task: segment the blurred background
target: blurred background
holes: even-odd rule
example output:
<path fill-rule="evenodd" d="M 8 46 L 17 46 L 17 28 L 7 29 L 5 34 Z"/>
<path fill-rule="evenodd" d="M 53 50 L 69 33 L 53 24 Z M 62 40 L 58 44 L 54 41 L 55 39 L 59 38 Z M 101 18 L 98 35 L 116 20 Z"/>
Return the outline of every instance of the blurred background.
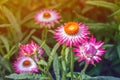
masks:
<path fill-rule="evenodd" d="M 29 41 L 31 39 L 33 39 L 32 35 L 41 38 L 41 33 L 42 29 L 41 29 L 39 24 L 35 24 L 34 15 L 35 17 L 36 12 L 41 10 L 48 9 L 54 9 L 58 11 L 62 17 L 59 24 L 55 25 L 55 28 L 51 29 L 53 30 L 57 27 L 66 22 L 71 21 L 82 22 L 89 26 L 89 29 L 94 36 L 98 39 L 96 40 L 101 40 L 105 42 L 105 46 L 104 46 L 107 51 L 106 52 L 102 58 L 103 59 L 99 64 L 98 62 L 95 66 L 91 65 L 89 67 L 87 70 L 87 74 L 91 76 L 100 76 L 98 75 L 111 76 L 120 77 L 120 0 L 0 0 L 0 77 L 1 77 L 7 74 L 13 73 L 12 66 L 11 66 L 13 61 L 14 61 L 16 53 L 18 49 L 18 48 L 17 44 L 21 43 L 25 43 Z M 55 41 L 52 34 L 49 34 L 47 44 L 52 47 L 54 45 Z M 79 72 L 81 69 L 76 61 L 74 71 Z"/>

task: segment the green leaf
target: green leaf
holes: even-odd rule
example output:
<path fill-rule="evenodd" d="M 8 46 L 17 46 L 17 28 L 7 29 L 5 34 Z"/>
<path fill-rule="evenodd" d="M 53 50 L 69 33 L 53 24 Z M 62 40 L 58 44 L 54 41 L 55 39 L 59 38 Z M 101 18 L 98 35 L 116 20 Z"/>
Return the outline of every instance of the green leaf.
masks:
<path fill-rule="evenodd" d="M 56 44 L 53 48 L 50 54 L 48 62 L 48 63 L 49 68 L 53 60 L 57 50 L 58 49 L 60 45 L 57 43 Z"/>
<path fill-rule="evenodd" d="M 120 23 L 118 27 L 119 33 L 120 31 Z"/>
<path fill-rule="evenodd" d="M 67 49 L 66 47 L 65 51 L 64 55 L 65 53 L 65 59 L 67 63 L 68 61 L 68 57 L 70 49 L 68 47 Z"/>
<path fill-rule="evenodd" d="M 12 55 L 16 52 L 17 52 L 18 49 L 16 48 L 18 44 L 14 44 L 16 45 L 13 45 L 11 49 L 10 48 L 9 52 L 3 57 L 9 60 Z"/>
<path fill-rule="evenodd" d="M 53 67 L 56 78 L 56 80 L 60 80 L 60 70 L 58 58 L 58 55 L 56 53 L 53 63 Z"/>
<path fill-rule="evenodd" d="M 100 23 L 86 23 L 86 25 L 88 25 L 90 29 L 100 30 L 101 29 L 107 28 L 111 25 L 110 24 Z"/>
<path fill-rule="evenodd" d="M 1 35 L 0 38 L 0 39 L 3 43 L 7 52 L 10 50 L 9 46 L 9 42 L 7 38 Z"/>
<path fill-rule="evenodd" d="M 36 30 L 34 29 L 33 29 L 29 32 L 31 33 L 28 33 L 22 42 L 23 43 L 24 43 L 29 40 L 29 39 Z"/>
<path fill-rule="evenodd" d="M 104 48 L 113 47 L 115 45 L 111 44 L 106 44 L 105 43 Z"/>
<path fill-rule="evenodd" d="M 118 9 L 118 10 L 111 14 L 110 17 L 117 15 L 120 15 L 120 9 Z"/>
<path fill-rule="evenodd" d="M 12 68 L 10 67 L 9 60 L 8 60 L 4 58 L 0 57 L 0 65 L 6 70 L 12 73 Z"/>
<path fill-rule="evenodd" d="M 111 76 L 97 76 L 95 77 L 94 77 L 87 79 L 84 80 L 120 80 L 120 78 L 115 77 Z"/>
<path fill-rule="evenodd" d="M 48 56 L 49 54 L 50 56 L 51 51 L 50 47 L 46 44 L 44 44 L 43 47 L 44 49 Z M 38 38 L 34 36 L 31 37 L 38 43 L 41 44 L 44 42 Z"/>
<path fill-rule="evenodd" d="M 120 45 L 117 46 L 118 57 L 120 58 Z"/>
<path fill-rule="evenodd" d="M 66 64 L 64 60 L 62 58 L 62 67 L 65 72 L 66 70 Z"/>
<path fill-rule="evenodd" d="M 3 6 L 1 6 L 0 9 L 5 15 L 11 24 L 17 35 L 20 40 L 22 38 L 22 34 L 20 26 L 17 22 L 17 20 L 13 14 L 7 7 Z"/>
<path fill-rule="evenodd" d="M 41 60 L 37 62 L 37 64 L 47 66 L 47 62 L 43 60 Z"/>
<path fill-rule="evenodd" d="M 86 80 L 90 78 L 92 78 L 86 74 L 82 72 L 74 72 L 73 74 L 73 78 L 76 80 Z M 67 75 L 67 77 L 71 77 L 71 73 L 70 71 Z"/>
<path fill-rule="evenodd" d="M 34 16 L 36 12 L 33 12 L 24 17 L 22 21 L 20 23 L 21 25 L 30 20 L 33 18 L 34 18 Z"/>
<path fill-rule="evenodd" d="M 31 79 L 34 80 L 32 79 L 44 80 L 48 80 L 50 78 L 46 77 L 42 77 L 41 74 L 29 73 L 24 73 L 18 74 L 14 73 L 12 74 L 11 74 L 7 76 L 6 77 L 6 78 L 13 79 L 21 79 L 19 80 L 24 79 Z"/>
<path fill-rule="evenodd" d="M 88 4 L 98 6 L 110 9 L 113 11 L 118 10 L 120 7 L 117 5 L 113 3 L 105 1 L 97 1 L 99 0 L 95 1 L 88 0 L 87 2 L 86 0 L 86 4 Z"/>

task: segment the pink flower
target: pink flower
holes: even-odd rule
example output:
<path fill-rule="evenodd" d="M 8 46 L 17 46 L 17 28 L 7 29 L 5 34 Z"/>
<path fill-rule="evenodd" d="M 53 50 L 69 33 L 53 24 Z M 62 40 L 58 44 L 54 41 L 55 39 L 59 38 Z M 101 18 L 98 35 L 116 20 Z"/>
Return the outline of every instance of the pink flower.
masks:
<path fill-rule="evenodd" d="M 87 39 L 88 39 L 88 35 L 89 33 L 88 28 L 89 27 L 84 24 L 80 22 L 81 23 L 73 22 L 69 22 L 67 23 L 66 23 L 63 25 L 57 28 L 55 32 L 54 37 L 58 42 L 60 44 L 65 44 L 66 46 L 73 47 L 71 46 L 76 45 L 83 42 Z"/>
<path fill-rule="evenodd" d="M 43 49 L 37 44 L 35 42 L 31 41 L 30 43 L 23 45 L 21 44 L 20 46 L 19 53 L 22 57 L 22 55 L 27 56 L 31 56 L 37 53 L 41 55 L 44 53 Z"/>
<path fill-rule="evenodd" d="M 104 43 L 105 42 L 97 41 L 95 40 L 97 39 L 92 36 L 89 41 L 87 41 L 83 43 L 80 45 L 76 45 L 73 51 L 76 53 L 75 56 L 79 57 L 78 62 L 84 61 L 88 64 L 94 64 L 94 62 L 98 62 L 102 60 L 101 59 L 100 57 L 105 53 L 104 47 L 103 49 L 102 47 Z"/>
<path fill-rule="evenodd" d="M 38 68 L 37 65 L 34 60 L 30 57 L 26 56 L 21 56 L 23 57 L 19 57 L 18 56 L 17 61 L 14 62 L 14 69 L 16 73 L 20 73 L 33 72 L 38 72 Z"/>
<path fill-rule="evenodd" d="M 61 17 L 57 11 L 53 10 L 45 10 L 38 12 L 35 16 L 35 20 L 38 25 L 39 22 L 41 26 L 42 27 L 40 28 L 45 27 L 49 28 L 54 27 L 55 23 L 59 23 L 59 20 Z"/>
<path fill-rule="evenodd" d="M 20 56 L 34 56 L 34 60 L 37 62 L 40 60 L 38 59 L 43 59 L 42 54 L 43 56 L 44 51 L 39 45 L 32 41 L 30 43 L 23 45 L 21 43 L 20 47 L 19 52 L 18 52 Z"/>

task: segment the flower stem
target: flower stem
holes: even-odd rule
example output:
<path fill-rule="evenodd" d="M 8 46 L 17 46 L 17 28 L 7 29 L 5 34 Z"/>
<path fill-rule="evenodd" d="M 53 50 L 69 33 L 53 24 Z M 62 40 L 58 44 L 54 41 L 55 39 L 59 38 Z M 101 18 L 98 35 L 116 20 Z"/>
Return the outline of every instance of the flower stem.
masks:
<path fill-rule="evenodd" d="M 65 50 L 66 46 L 64 44 L 62 47 L 61 55 L 62 57 L 61 62 L 62 66 L 65 66 L 64 68 L 62 67 L 62 80 L 66 80 L 66 67 L 65 56 Z"/>
<path fill-rule="evenodd" d="M 48 69 L 46 70 L 42 69 L 42 68 L 38 63 L 38 67 L 40 70 L 41 71 L 48 75 L 50 78 L 50 80 L 54 80 L 51 74 Z"/>
<path fill-rule="evenodd" d="M 42 32 L 42 40 L 41 47 L 43 47 L 46 42 L 47 39 L 48 29 L 45 27 Z"/>
<path fill-rule="evenodd" d="M 45 40 L 46 42 L 48 30 L 47 27 L 45 27 L 42 32 L 42 41 L 44 41 Z"/>
<path fill-rule="evenodd" d="M 85 73 L 86 69 L 87 69 L 88 65 L 86 62 L 85 65 L 82 71 L 83 72 Z"/>
<path fill-rule="evenodd" d="M 72 51 L 72 47 L 71 50 L 71 68 L 70 66 L 71 74 L 71 80 L 73 80 L 73 76 L 74 64 L 74 55 Z"/>

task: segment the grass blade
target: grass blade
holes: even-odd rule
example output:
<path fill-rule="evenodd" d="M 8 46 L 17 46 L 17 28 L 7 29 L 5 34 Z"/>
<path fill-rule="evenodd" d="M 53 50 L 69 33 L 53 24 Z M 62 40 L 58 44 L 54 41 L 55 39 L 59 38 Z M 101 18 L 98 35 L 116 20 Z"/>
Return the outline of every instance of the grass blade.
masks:
<path fill-rule="evenodd" d="M 98 1 L 86 1 L 86 5 L 87 4 L 93 5 L 106 8 L 113 10 L 112 11 L 118 10 L 120 7 L 119 6 L 115 4 L 110 2 L 102 1 L 96 0 Z"/>
<path fill-rule="evenodd" d="M 22 34 L 20 26 L 17 21 L 17 20 L 13 14 L 7 7 L 3 6 L 1 6 L 0 9 L 5 15 L 11 24 L 17 35 L 20 40 L 22 38 Z"/>
<path fill-rule="evenodd" d="M 60 70 L 58 58 L 58 55 L 56 53 L 53 63 L 53 68 L 56 76 L 56 80 L 60 80 Z"/>
<path fill-rule="evenodd" d="M 47 54 L 48 55 L 50 55 L 51 51 L 50 47 L 46 44 L 44 42 L 43 48 Z M 43 41 L 38 38 L 34 36 L 31 37 L 38 43 L 41 44 L 45 41 Z"/>
<path fill-rule="evenodd" d="M 9 45 L 8 39 L 5 37 L 1 35 L 0 38 L 0 39 L 3 43 L 7 52 L 10 50 Z"/>
<path fill-rule="evenodd" d="M 53 48 L 50 54 L 48 62 L 48 63 L 49 68 L 53 60 L 57 50 L 58 49 L 60 45 L 57 43 L 56 44 Z"/>

